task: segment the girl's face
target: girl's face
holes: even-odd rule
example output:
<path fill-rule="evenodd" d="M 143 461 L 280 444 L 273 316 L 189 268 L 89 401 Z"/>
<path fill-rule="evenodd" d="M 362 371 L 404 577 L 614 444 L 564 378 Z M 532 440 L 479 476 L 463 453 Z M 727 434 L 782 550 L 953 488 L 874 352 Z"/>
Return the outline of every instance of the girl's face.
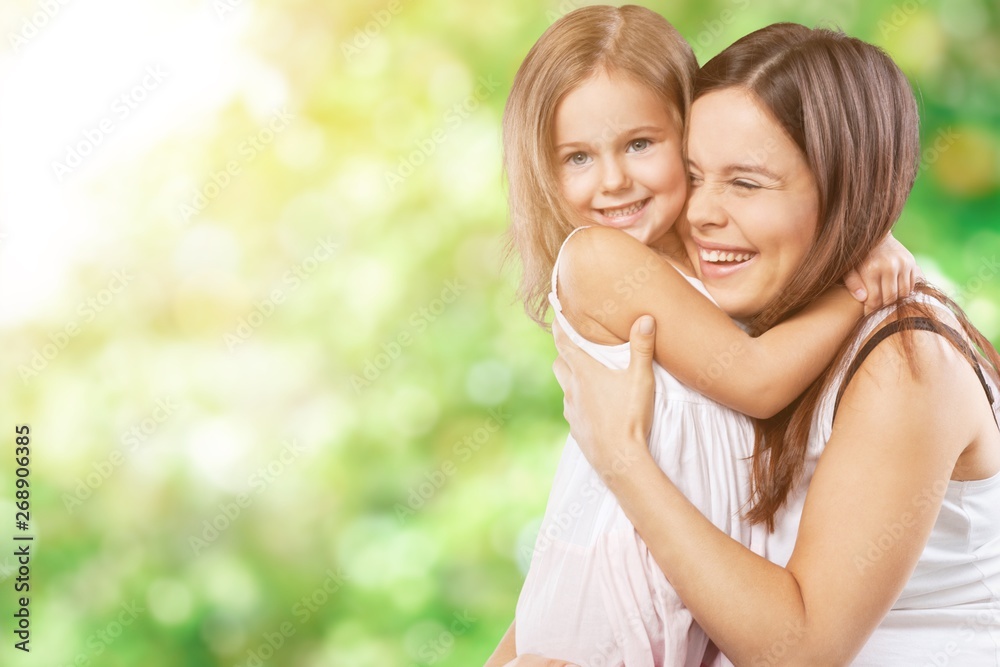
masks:
<path fill-rule="evenodd" d="M 777 122 L 744 89 L 730 88 L 705 94 L 693 103 L 688 138 L 688 154 L 691 189 L 685 215 L 679 229 L 696 273 L 723 310 L 736 319 L 748 319 L 759 312 L 788 285 L 812 246 L 818 227 L 819 198 L 816 182 L 802 152 Z"/>
<path fill-rule="evenodd" d="M 562 192 L 572 207 L 585 218 L 597 224 L 621 229 L 648 246 L 662 238 L 671 228 L 681 212 L 687 192 L 687 180 L 682 159 L 682 132 L 670 112 L 653 92 L 627 77 L 609 75 L 600 71 L 566 95 L 557 108 L 554 128 L 555 150 Z"/>

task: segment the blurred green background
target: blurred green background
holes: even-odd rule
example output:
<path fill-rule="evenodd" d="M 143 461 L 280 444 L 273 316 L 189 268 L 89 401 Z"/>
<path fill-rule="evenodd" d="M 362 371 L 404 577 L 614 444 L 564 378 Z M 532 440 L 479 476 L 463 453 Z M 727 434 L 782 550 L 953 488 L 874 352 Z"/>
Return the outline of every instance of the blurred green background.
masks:
<path fill-rule="evenodd" d="M 0 324 L 4 339 L 0 505 L 0 554 L 13 554 L 14 534 L 32 534 L 30 655 L 13 650 L 15 558 L 0 555 L 0 665 L 356 666 L 482 664 L 509 623 L 565 434 L 549 336 L 531 323 L 513 299 L 517 270 L 499 267 L 507 207 L 500 169 L 499 121 L 511 80 L 525 52 L 554 19 L 577 6 L 573 0 L 460 3 L 438 0 L 95 2 L 10 2 L 0 17 L 0 119 Z M 1000 10 L 993 0 L 708 2 L 644 2 L 674 22 L 703 62 L 745 33 L 776 21 L 832 24 L 887 49 L 914 82 L 921 104 L 924 167 L 897 232 L 935 282 L 959 298 L 985 333 L 1000 343 Z M 31 528 L 14 529 L 14 425 L 31 425 Z"/>

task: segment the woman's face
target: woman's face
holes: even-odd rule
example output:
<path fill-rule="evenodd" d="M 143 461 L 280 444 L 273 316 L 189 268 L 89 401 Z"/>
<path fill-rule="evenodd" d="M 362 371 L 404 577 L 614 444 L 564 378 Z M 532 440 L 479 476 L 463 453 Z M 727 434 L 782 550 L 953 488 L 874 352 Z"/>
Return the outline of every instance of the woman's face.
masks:
<path fill-rule="evenodd" d="M 723 310 L 736 319 L 750 319 L 788 285 L 813 245 L 818 223 L 818 188 L 803 154 L 776 121 L 744 89 L 730 88 L 706 94 L 693 103 L 687 143 L 691 184 L 685 215 L 678 227 L 697 274 Z"/>

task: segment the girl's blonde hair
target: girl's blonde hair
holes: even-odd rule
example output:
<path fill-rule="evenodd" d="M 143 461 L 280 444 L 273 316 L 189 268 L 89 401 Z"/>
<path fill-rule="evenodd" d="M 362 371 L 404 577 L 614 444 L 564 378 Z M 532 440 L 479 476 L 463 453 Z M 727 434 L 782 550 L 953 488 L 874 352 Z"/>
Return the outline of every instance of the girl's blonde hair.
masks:
<path fill-rule="evenodd" d="M 518 293 L 529 316 L 543 326 L 548 306 L 546 295 L 550 288 L 550 277 L 560 245 L 580 220 L 562 195 L 554 155 L 554 119 L 558 105 L 568 93 L 599 71 L 631 78 L 660 97 L 682 130 L 689 111 L 697 62 L 690 46 L 668 21 L 649 9 L 632 5 L 617 7 L 602 5 L 577 8 L 554 23 L 532 47 L 515 76 L 502 122 L 504 170 L 508 181 L 511 222 L 507 240 L 507 260 L 515 253 L 521 257 L 523 271 Z"/>

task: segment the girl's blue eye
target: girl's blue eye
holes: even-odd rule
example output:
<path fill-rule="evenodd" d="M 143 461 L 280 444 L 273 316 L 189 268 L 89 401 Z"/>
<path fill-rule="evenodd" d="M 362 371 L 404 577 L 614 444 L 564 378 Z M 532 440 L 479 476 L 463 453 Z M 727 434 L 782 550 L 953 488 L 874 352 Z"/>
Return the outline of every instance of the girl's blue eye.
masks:
<path fill-rule="evenodd" d="M 570 155 L 567 159 L 567 161 L 574 165 L 582 165 L 587 163 L 588 157 L 585 153 L 580 152 Z"/>
<path fill-rule="evenodd" d="M 638 139 L 630 142 L 629 145 L 629 149 L 635 151 L 641 151 L 646 149 L 651 145 L 651 141 L 647 139 Z"/>

